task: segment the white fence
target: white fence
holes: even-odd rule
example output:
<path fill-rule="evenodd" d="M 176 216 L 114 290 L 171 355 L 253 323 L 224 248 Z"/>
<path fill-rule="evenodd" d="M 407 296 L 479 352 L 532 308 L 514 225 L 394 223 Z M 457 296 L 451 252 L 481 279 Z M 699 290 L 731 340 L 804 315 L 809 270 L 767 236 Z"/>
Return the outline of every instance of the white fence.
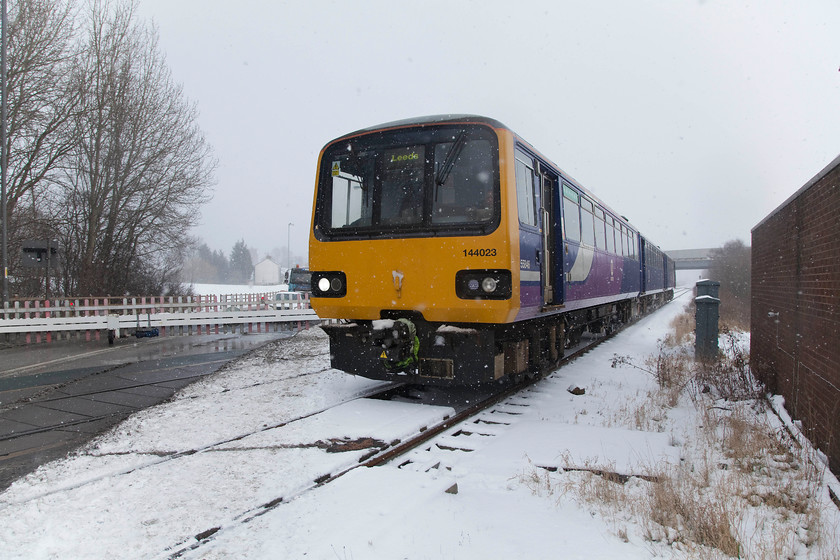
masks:
<path fill-rule="evenodd" d="M 0 341 L 13 339 L 26 343 L 70 339 L 98 340 L 112 330 L 116 336 L 130 334 L 137 329 L 151 327 L 157 328 L 161 336 L 239 332 L 247 333 L 277 331 L 283 326 L 290 328 L 301 328 L 319 320 L 309 303 L 308 294 L 276 292 L 275 293 L 180 297 L 92 298 L 64 299 L 50 301 L 36 300 L 16 301 L 0 310 Z"/>

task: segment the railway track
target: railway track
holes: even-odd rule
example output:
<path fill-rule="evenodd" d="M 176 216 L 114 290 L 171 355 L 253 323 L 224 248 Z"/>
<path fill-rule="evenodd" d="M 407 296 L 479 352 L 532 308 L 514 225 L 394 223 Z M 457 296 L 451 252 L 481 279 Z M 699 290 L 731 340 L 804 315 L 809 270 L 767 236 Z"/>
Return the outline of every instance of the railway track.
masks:
<path fill-rule="evenodd" d="M 422 445 L 442 433 L 455 426 L 466 422 L 500 402 L 519 393 L 540 381 L 543 377 L 536 377 L 525 379 L 458 412 L 453 416 L 445 420 L 436 426 L 430 427 L 409 440 L 400 443 L 365 461 L 361 466 L 373 467 L 389 462 Z M 580 357 L 624 330 L 634 322 L 632 322 L 608 334 L 595 337 L 584 343 L 580 344 L 565 355 L 561 360 L 558 369 L 564 365 Z M 691 289 L 684 289 L 675 294 L 675 299 Z M 345 473 L 340 473 L 329 479 L 333 480 Z"/>
<path fill-rule="evenodd" d="M 331 402 L 316 406 L 298 404 L 294 414 L 276 413 L 273 421 L 261 413 L 251 428 L 241 428 L 244 423 L 214 439 L 184 437 L 190 446 L 137 444 L 137 440 L 126 443 L 118 437 L 102 446 L 83 450 L 86 464 L 100 456 L 104 466 L 92 470 L 87 478 L 41 485 L 0 508 L 40 499 L 90 485 L 89 494 L 99 487 L 128 489 L 142 481 L 146 470 L 159 466 L 172 474 L 173 485 L 178 484 L 177 473 L 188 472 L 195 465 L 237 451 L 248 476 L 279 480 L 294 478 L 293 483 L 265 484 L 264 489 L 277 488 L 273 491 L 246 493 L 229 502 L 215 515 L 205 516 L 202 525 L 185 523 L 158 533 L 149 551 L 152 558 L 199 558 L 215 539 L 282 506 L 292 500 L 333 482 L 356 469 L 387 464 L 417 471 L 446 468 L 448 460 L 458 461 L 457 453 L 466 453 L 492 435 L 503 433 L 529 399 L 528 390 L 538 378 L 507 386 L 474 402 L 464 394 L 444 403 L 445 410 L 439 406 L 452 391 L 423 390 L 407 385 L 381 384 L 361 392 L 357 383 L 348 384 L 355 392 L 329 394 Z M 435 417 L 441 420 L 416 425 L 424 427 L 411 433 L 407 428 L 398 439 L 378 438 L 377 424 L 371 422 L 371 437 L 342 441 L 314 441 L 322 432 L 312 431 L 300 437 L 302 425 L 311 425 L 341 406 L 355 403 L 363 417 L 369 409 L 368 400 L 398 401 L 388 411 L 411 407 L 417 402 L 422 416 Z M 296 346 L 291 338 L 268 360 L 276 363 L 292 361 L 282 379 L 265 376 L 254 379 L 273 379 L 268 383 L 249 385 L 251 378 L 242 379 L 239 369 L 231 368 L 238 387 L 211 392 L 208 403 L 198 402 L 198 409 L 206 409 L 206 404 L 223 402 L 228 396 L 218 398 L 221 393 L 253 386 L 255 391 L 246 395 L 286 393 L 292 399 L 311 400 L 311 395 L 344 378 L 323 369 L 328 366 L 327 354 L 318 346 Z M 277 449 L 303 449 L 324 464 L 293 465 L 288 458 L 299 456 L 285 451 L 274 454 Z M 575 359 L 611 337 L 588 339 L 586 343 L 568 351 L 561 365 Z M 182 495 L 189 495 L 189 487 L 178 489 L 176 498 L 161 501 L 161 508 L 174 507 L 163 518 L 172 520 L 181 517 L 177 508 Z M 274 459 L 255 470 L 249 467 L 253 451 L 263 458 L 267 452 Z M 237 486 L 236 479 L 221 472 L 217 480 L 205 482 L 212 487 L 217 483 Z M 144 416 L 129 426 L 128 430 L 146 425 Z M 193 395 L 172 403 L 190 403 Z M 216 418 L 214 412 L 208 412 L 207 419 Z"/>
<path fill-rule="evenodd" d="M 350 472 L 363 467 L 375 467 L 400 459 L 404 460 L 399 467 L 407 467 L 416 463 L 422 468 L 440 468 L 440 461 L 427 459 L 407 458 L 408 454 L 441 437 L 452 439 L 462 435 L 471 435 L 476 432 L 489 436 L 498 430 L 468 426 L 472 421 L 486 425 L 494 424 L 503 426 L 509 423 L 499 419 L 483 419 L 478 416 L 499 415 L 517 415 L 510 409 L 524 405 L 508 402 L 540 381 L 542 377 L 533 377 L 511 384 L 482 398 L 478 401 L 459 408 L 454 414 L 444 417 L 439 423 L 425 427 L 409 437 L 399 441 L 389 442 L 369 442 L 371 451 L 356 463 L 329 475 L 313 479 L 310 485 L 291 495 L 278 496 L 258 506 L 240 513 L 232 523 L 209 528 L 176 545 L 162 557 L 168 560 L 173 560 L 189 556 L 211 542 L 220 533 L 244 524 L 264 515 L 305 493 L 334 482 Z M 560 362 L 560 366 L 578 358 L 622 331 L 623 328 L 608 334 L 589 339 L 568 352 Z M 397 398 L 417 399 L 410 385 L 389 385 L 360 398 L 388 399 Z M 455 444 L 440 443 L 438 448 L 451 452 L 471 452 L 470 448 Z M 430 446 L 425 452 L 433 451 Z M 498 404 L 501 408 L 494 411 Z M 315 416 L 318 412 L 306 417 Z"/>

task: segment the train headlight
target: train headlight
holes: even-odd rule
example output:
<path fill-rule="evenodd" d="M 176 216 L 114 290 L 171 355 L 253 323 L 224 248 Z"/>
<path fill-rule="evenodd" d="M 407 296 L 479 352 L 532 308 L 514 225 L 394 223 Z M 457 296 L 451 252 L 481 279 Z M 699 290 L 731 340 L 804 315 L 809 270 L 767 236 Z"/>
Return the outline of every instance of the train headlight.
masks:
<path fill-rule="evenodd" d="M 485 293 L 490 294 L 496 291 L 498 283 L 497 279 L 493 277 L 486 277 L 482 280 L 481 285 L 482 289 Z"/>
<path fill-rule="evenodd" d="M 511 271 L 507 270 L 463 270 L 456 273 L 456 295 L 462 299 L 510 299 L 512 291 Z"/>
<path fill-rule="evenodd" d="M 346 296 L 347 282 L 345 272 L 336 271 L 331 272 L 312 272 L 311 277 L 312 297 L 322 297 L 337 298 Z"/>

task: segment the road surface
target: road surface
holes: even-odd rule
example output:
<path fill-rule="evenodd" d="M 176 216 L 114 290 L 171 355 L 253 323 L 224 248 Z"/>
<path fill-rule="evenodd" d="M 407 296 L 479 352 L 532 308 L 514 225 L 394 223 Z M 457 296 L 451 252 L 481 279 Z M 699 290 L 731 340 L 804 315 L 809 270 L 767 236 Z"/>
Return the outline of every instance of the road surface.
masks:
<path fill-rule="evenodd" d="M 63 456 L 71 450 L 114 425 L 133 412 L 166 400 L 177 390 L 202 377 L 214 372 L 228 362 L 265 343 L 289 336 L 288 331 L 279 333 L 211 335 L 118 340 L 112 347 L 100 342 L 62 342 L 0 349 L 0 491 L 17 479 L 46 462 Z"/>

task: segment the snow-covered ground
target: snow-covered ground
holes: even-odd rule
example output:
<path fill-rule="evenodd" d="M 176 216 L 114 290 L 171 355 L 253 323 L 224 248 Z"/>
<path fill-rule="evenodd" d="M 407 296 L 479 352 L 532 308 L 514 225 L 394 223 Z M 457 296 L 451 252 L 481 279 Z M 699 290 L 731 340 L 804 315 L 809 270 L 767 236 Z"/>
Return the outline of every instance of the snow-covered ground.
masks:
<path fill-rule="evenodd" d="M 288 284 L 267 285 L 239 284 L 203 284 L 197 283 L 195 284 L 190 284 L 195 295 L 220 295 L 243 294 L 252 294 L 269 293 L 281 291 L 288 291 Z"/>
<path fill-rule="evenodd" d="M 658 489 L 683 481 L 698 482 L 695 504 L 707 504 L 706 494 L 719 487 L 731 490 L 720 507 L 737 506 L 734 531 L 742 558 L 836 558 L 840 547 L 840 516 L 825 487 L 838 482 L 826 472 L 809 467 L 812 452 L 780 449 L 747 468 L 707 434 L 710 423 L 720 422 L 721 443 L 735 434 L 733 418 L 781 437 L 786 433 L 777 417 L 755 403 L 714 401 L 708 393 L 686 391 L 667 399 L 652 375 L 637 367 L 613 367 L 617 355 L 638 366 L 657 353 L 673 319 L 686 303 L 678 300 L 611 339 L 528 390 L 394 463 L 378 467 L 351 469 L 369 451 L 363 443 L 336 450 L 335 444 L 398 440 L 452 412 L 450 408 L 360 398 L 379 383 L 330 370 L 326 338 L 317 328 L 267 346 L 184 390 L 171 401 L 138 413 L 71 456 L 38 469 L 0 494 L 0 558 L 200 558 L 433 559 L 550 558 L 713 558 L 718 554 L 707 539 L 652 511 L 649 504 L 665 504 Z M 321 487 L 314 480 L 350 469 L 348 473 Z M 799 497 L 809 505 L 785 502 L 777 496 Z M 676 508 L 673 517 L 690 516 Z"/>

